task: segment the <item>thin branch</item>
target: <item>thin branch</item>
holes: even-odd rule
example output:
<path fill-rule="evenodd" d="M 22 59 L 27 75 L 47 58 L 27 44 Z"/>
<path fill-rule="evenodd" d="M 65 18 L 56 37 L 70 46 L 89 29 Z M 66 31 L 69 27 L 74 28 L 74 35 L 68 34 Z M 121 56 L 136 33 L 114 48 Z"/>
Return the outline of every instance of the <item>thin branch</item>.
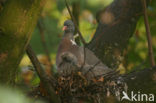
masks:
<path fill-rule="evenodd" d="M 29 56 L 30 59 L 39 77 L 44 86 L 44 87 L 48 93 L 50 97 L 51 102 L 56 103 L 61 103 L 60 100 L 59 96 L 57 96 L 54 89 L 50 83 L 52 83 L 50 81 L 52 80 L 50 80 L 52 77 L 49 79 L 45 72 L 40 64 L 40 63 L 32 49 L 30 45 L 28 44 L 26 51 L 28 56 Z M 55 82 L 55 78 L 53 77 L 54 82 Z"/>
<path fill-rule="evenodd" d="M 86 53 L 85 46 L 83 47 L 84 59 L 83 57 L 84 61 L 83 59 L 83 64 L 81 65 L 80 70 L 82 70 L 86 62 Z"/>
<path fill-rule="evenodd" d="M 154 57 L 152 43 L 152 39 L 151 35 L 150 28 L 148 20 L 147 9 L 146 4 L 146 0 L 142 0 L 143 2 L 144 18 L 144 20 L 146 29 L 146 33 L 148 44 L 148 50 L 150 61 L 152 67 L 155 66 L 155 62 Z"/>
<path fill-rule="evenodd" d="M 100 62 L 99 60 L 97 63 L 96 63 L 90 68 L 89 69 L 84 75 L 88 74 L 88 73 L 94 69 Z"/>
<path fill-rule="evenodd" d="M 78 27 L 79 27 L 79 21 L 80 7 L 80 2 L 78 1 L 74 1 L 72 4 L 72 13 L 74 17 Z M 79 45 L 80 45 L 80 40 L 79 33 L 77 38 L 75 38 L 75 42 Z M 74 36 L 77 35 L 77 28 L 74 33 Z"/>
<path fill-rule="evenodd" d="M 83 49 L 84 53 L 84 61 L 83 65 L 85 65 L 86 61 L 86 50 L 84 45 Z"/>
<path fill-rule="evenodd" d="M 67 2 L 67 0 L 65 0 L 65 3 L 67 8 L 72 20 L 74 23 L 79 35 L 81 40 L 84 45 L 86 45 L 86 43 L 79 29 L 75 19 L 72 13 L 71 12 L 71 11 Z"/>
<path fill-rule="evenodd" d="M 52 69 L 52 65 L 49 51 L 45 41 L 45 33 L 43 28 L 41 24 L 41 21 L 38 21 L 37 27 L 38 26 L 40 32 L 41 42 L 43 46 L 43 48 L 45 52 L 48 59 L 49 65 L 48 66 Z M 54 71 L 52 71 L 52 72 L 53 72 Z"/>

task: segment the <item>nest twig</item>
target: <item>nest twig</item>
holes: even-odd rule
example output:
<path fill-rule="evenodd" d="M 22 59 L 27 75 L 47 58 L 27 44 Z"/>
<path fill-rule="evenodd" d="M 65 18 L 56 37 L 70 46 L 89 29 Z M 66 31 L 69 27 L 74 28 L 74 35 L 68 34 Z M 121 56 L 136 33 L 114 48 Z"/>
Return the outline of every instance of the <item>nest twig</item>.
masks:
<path fill-rule="evenodd" d="M 102 100 L 102 98 L 105 97 L 112 95 L 116 95 L 116 92 L 122 91 L 124 86 L 124 82 L 117 83 L 117 79 L 119 76 L 118 77 L 117 72 L 113 72 L 98 76 L 93 77 L 93 78 L 88 80 L 84 74 L 78 68 L 76 71 L 72 71 L 69 75 L 59 75 L 57 80 L 58 82 L 55 88 L 57 92 L 60 96 L 62 101 L 64 101 L 64 103 L 68 103 L 73 102 L 84 99 L 88 101 L 91 101 L 96 100 L 94 103 L 99 103 L 96 99 L 100 99 L 101 102 Z"/>

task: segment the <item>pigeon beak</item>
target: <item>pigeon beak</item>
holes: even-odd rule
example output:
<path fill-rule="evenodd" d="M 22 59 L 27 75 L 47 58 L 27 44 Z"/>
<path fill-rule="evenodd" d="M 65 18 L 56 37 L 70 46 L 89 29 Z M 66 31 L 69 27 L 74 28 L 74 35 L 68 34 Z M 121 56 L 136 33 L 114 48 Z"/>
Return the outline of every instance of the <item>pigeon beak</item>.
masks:
<path fill-rule="evenodd" d="M 64 26 L 62 29 L 64 32 L 67 28 L 67 26 Z"/>

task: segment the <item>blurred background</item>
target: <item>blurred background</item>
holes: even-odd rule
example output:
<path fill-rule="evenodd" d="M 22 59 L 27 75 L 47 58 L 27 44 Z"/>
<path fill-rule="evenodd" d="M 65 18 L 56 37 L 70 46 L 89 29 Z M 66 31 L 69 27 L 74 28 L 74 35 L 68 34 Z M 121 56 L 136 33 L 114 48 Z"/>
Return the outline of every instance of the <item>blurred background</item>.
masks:
<path fill-rule="evenodd" d="M 64 0 L 46 0 L 46 3 L 42 11 L 37 25 L 33 33 L 30 43 L 33 49 L 40 61 L 42 65 L 47 71 L 50 75 L 50 67 L 54 68 L 56 71 L 55 60 L 56 54 L 59 43 L 63 34 L 62 28 L 65 20 L 70 19 L 70 16 L 65 5 Z M 143 17 L 141 17 L 138 22 L 137 25 L 136 30 L 133 35 L 129 42 L 129 44 L 126 51 L 125 50 L 126 55 L 125 59 L 121 65 L 120 64 L 119 68 L 121 71 L 121 73 L 126 73 L 139 68 L 144 68 L 149 67 L 148 56 L 148 52 L 145 27 Z M 89 42 L 92 38 L 96 29 L 97 25 L 96 16 L 97 11 L 98 11 L 104 8 L 112 2 L 114 0 L 68 0 L 68 4 L 69 4 L 72 11 L 76 15 L 76 19 L 78 22 L 80 31 L 87 42 Z M 18 82 L 22 82 L 24 85 L 29 86 L 34 86 L 38 84 L 39 83 L 39 79 L 34 72 L 30 61 L 26 54 L 25 54 L 20 64 L 19 69 L 20 73 L 18 78 L 17 79 Z M 148 12 L 153 42 L 154 52 L 156 58 L 156 5 L 156 1 L 154 0 L 153 0 L 148 8 Z"/>

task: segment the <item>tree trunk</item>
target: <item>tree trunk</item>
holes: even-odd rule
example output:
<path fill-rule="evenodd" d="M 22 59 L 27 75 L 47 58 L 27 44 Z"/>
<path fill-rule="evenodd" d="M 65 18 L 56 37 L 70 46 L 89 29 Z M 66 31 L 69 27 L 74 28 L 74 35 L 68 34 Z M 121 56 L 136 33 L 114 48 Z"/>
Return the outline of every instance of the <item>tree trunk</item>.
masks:
<path fill-rule="evenodd" d="M 34 29 L 40 12 L 42 5 L 43 7 L 44 2 L 43 1 L 45 0 L 8 0 L 5 5 L 3 9 L 0 14 L 0 82 L 2 83 L 9 84 L 13 84 L 17 73 L 17 68 L 23 55 L 27 45 L 31 37 L 32 32 Z"/>
<path fill-rule="evenodd" d="M 142 4 L 141 0 L 115 0 L 114 2 L 105 9 L 100 11 L 97 16 L 97 20 L 99 23 L 94 36 L 90 43 L 89 42 L 88 48 L 92 50 L 106 65 L 112 68 L 117 68 L 120 63 L 122 59 L 123 51 L 126 47 L 128 43 L 128 41 L 132 35 L 135 29 L 137 21 L 138 21 L 139 17 L 143 14 L 142 9 Z"/>

